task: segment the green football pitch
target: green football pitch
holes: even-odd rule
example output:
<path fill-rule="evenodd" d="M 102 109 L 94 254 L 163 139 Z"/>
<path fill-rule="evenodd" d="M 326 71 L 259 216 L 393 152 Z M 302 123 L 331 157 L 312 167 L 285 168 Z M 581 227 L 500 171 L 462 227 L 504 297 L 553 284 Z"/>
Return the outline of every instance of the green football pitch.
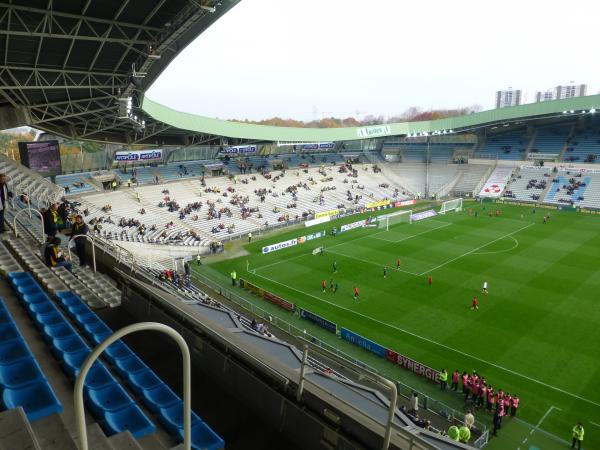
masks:
<path fill-rule="evenodd" d="M 581 419 L 586 430 L 585 449 L 600 448 L 600 226 L 600 216 L 516 206 L 471 203 L 464 206 L 478 213 L 454 212 L 415 222 L 394 225 L 388 230 L 373 227 L 350 230 L 333 237 L 329 232 L 332 226 L 356 221 L 359 217 L 350 217 L 310 228 L 282 233 L 245 245 L 249 255 L 212 264 L 212 268 L 227 276 L 234 267 L 239 276 L 363 336 L 431 367 L 476 371 L 484 376 L 495 388 L 518 394 L 521 400 L 519 417 L 534 426 L 523 431 L 523 442 L 518 431 L 508 445 L 494 448 L 556 448 L 545 444 L 535 444 L 550 433 L 566 441 L 574 424 Z M 326 229 L 328 236 L 267 254 L 260 253 L 263 246 Z M 472 298 L 477 295 L 480 309 L 471 310 Z M 324 255 L 313 255 L 313 249 L 324 246 Z M 482 294 L 483 281 L 488 281 L 489 295 Z M 338 292 L 330 292 L 331 279 L 338 285 Z M 360 289 L 359 300 L 353 298 L 353 287 Z M 499 217 L 487 215 L 497 208 L 502 212 Z M 544 225 L 542 216 L 551 213 L 550 221 Z M 326 279 L 328 289 L 322 293 L 321 281 Z M 438 398 L 442 401 L 451 393 L 440 393 Z M 400 269 L 395 268 L 398 257 L 401 261 Z M 480 418 L 485 421 L 485 413 L 479 413 Z"/>

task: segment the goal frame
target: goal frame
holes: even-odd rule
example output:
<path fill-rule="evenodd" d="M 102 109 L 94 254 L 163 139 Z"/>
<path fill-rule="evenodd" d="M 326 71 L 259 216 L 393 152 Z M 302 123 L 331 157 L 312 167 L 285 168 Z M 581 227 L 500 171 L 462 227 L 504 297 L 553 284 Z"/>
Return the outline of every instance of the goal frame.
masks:
<path fill-rule="evenodd" d="M 438 213 L 443 215 L 447 213 L 447 212 L 454 211 L 458 212 L 462 211 L 463 207 L 463 198 L 461 197 L 459 198 L 443 202 L 440 209 Z M 445 208 L 448 204 L 456 202 L 457 202 L 457 206 L 446 209 L 447 208 Z"/>
<path fill-rule="evenodd" d="M 403 216 L 408 215 L 408 224 L 412 224 L 412 217 L 413 209 L 409 210 L 405 210 L 379 216 L 378 221 L 378 228 L 381 228 L 385 226 L 385 231 L 389 231 L 390 219 L 392 219 L 399 216 Z M 398 223 L 393 221 L 392 226 L 394 223 Z"/>

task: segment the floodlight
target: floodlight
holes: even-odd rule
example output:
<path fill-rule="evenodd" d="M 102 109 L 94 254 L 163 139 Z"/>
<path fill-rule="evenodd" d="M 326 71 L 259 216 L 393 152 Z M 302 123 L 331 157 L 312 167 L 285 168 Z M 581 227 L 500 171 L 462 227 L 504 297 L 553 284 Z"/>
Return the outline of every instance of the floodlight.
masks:
<path fill-rule="evenodd" d="M 596 110 L 595 108 L 591 108 L 589 112 L 592 114 L 593 114 L 597 111 Z"/>

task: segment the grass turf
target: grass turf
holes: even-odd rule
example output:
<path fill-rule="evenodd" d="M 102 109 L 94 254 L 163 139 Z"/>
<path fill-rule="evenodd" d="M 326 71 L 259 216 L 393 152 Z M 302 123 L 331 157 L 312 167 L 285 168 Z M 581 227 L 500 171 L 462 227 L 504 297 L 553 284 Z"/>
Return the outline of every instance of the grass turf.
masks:
<path fill-rule="evenodd" d="M 453 213 L 411 224 L 399 224 L 386 231 L 370 228 L 353 230 L 264 255 L 259 251 L 263 245 L 299 236 L 299 230 L 247 245 L 250 256 L 215 263 L 213 267 L 227 275 L 234 267 L 241 276 L 303 307 L 375 341 L 432 367 L 479 371 L 495 388 L 518 394 L 521 399 L 520 417 L 535 425 L 544 417 L 540 427 L 564 439 L 570 439 L 570 430 L 578 420 L 583 420 L 586 431 L 585 448 L 600 448 L 600 401 L 597 387 L 600 380 L 600 336 L 595 331 L 600 319 L 600 309 L 595 305 L 600 279 L 600 217 L 550 210 L 552 217 L 547 225 L 542 224 L 542 217 L 548 210 L 500 205 L 501 217 L 488 217 L 486 213 L 496 205 L 473 206 L 479 217 L 468 216 L 465 212 Z M 321 279 L 332 279 L 340 285 L 337 293 L 321 292 Z M 472 295 L 479 296 L 479 311 L 470 310 Z M 325 246 L 325 256 L 312 256 L 312 248 Z M 357 302 L 351 297 L 354 285 L 360 287 L 360 298 Z M 480 294 L 483 280 L 489 283 L 489 296 Z M 396 258 L 401 258 L 401 272 L 395 269 Z M 351 223 L 357 218 L 345 218 L 336 223 Z M 383 278 L 383 266 L 388 264 L 388 278 Z M 332 267 L 335 260 L 339 269 L 334 275 Z M 318 225 L 306 233 L 326 228 Z M 432 287 L 427 284 L 429 274 L 433 277 Z M 246 272 L 246 260 L 251 272 Z"/>

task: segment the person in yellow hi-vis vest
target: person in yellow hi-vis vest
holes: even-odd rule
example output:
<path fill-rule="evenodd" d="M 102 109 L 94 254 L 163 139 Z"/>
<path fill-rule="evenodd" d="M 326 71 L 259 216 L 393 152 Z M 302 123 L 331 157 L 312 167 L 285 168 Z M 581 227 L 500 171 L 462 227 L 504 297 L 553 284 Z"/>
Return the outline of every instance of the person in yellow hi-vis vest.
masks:
<path fill-rule="evenodd" d="M 581 450 L 581 445 L 584 438 L 584 429 L 581 422 L 577 422 L 579 423 L 573 428 L 573 437 L 571 449 L 572 447 L 574 450 L 576 443 L 577 445 L 578 450 Z"/>
<path fill-rule="evenodd" d="M 232 286 L 235 286 L 236 284 L 237 273 L 234 269 L 230 274 L 232 283 Z"/>
<path fill-rule="evenodd" d="M 445 368 L 443 368 L 439 375 L 440 385 L 441 390 L 446 390 L 448 377 L 448 373 L 446 369 Z"/>

